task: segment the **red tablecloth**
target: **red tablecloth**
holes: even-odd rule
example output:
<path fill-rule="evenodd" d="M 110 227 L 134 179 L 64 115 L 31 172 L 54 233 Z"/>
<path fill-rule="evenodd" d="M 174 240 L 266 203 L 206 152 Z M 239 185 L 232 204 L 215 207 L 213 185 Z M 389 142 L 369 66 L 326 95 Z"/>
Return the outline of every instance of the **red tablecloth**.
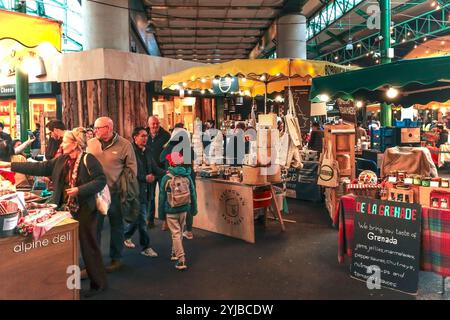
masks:
<path fill-rule="evenodd" d="M 431 153 L 431 157 L 435 165 L 438 165 L 439 157 L 439 153 L 440 149 L 436 147 L 428 146 L 427 147 Z"/>
<path fill-rule="evenodd" d="M 433 271 L 445 277 L 450 276 L 450 210 L 438 209 L 422 207 L 421 247 L 421 269 L 425 271 Z M 352 251 L 352 244 L 354 237 L 354 218 L 356 207 L 355 197 L 351 195 L 341 197 L 338 211 L 339 219 L 338 246 L 338 259 L 339 263 L 343 263 L 346 255 L 351 257 Z"/>

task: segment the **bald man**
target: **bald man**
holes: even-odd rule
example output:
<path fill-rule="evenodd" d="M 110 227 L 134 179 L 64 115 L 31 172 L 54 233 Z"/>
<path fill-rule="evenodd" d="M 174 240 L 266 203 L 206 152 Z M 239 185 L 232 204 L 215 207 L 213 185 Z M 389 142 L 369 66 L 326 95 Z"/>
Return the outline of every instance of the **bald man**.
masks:
<path fill-rule="evenodd" d="M 152 156 L 155 161 L 160 168 L 164 167 L 160 160 L 160 156 L 165 145 L 170 139 L 170 133 L 165 130 L 160 126 L 160 122 L 157 116 L 150 116 L 148 119 L 148 134 L 149 134 L 146 148 L 149 149 Z M 152 197 L 150 200 L 150 210 L 148 220 L 148 225 L 150 228 L 154 227 L 155 207 L 155 192 L 152 192 Z M 156 184 L 159 180 L 152 183 L 152 189 L 156 188 Z"/>
<path fill-rule="evenodd" d="M 136 177 L 137 175 L 137 166 L 136 157 L 131 143 L 127 140 L 114 132 L 114 127 L 112 119 L 105 117 L 99 117 L 94 124 L 94 128 L 95 138 L 88 140 L 88 152 L 93 154 L 103 166 L 103 170 L 107 179 L 107 183 L 111 193 L 111 205 L 107 215 L 110 220 L 111 233 L 110 244 L 110 249 L 111 265 L 106 267 L 107 272 L 112 272 L 122 268 L 122 254 L 124 247 L 124 227 L 119 190 L 119 179 L 122 173 L 126 168 L 130 168 Z M 101 233 L 103 226 L 105 216 L 100 214 L 97 229 L 97 233 L 99 244 L 101 239 Z"/>

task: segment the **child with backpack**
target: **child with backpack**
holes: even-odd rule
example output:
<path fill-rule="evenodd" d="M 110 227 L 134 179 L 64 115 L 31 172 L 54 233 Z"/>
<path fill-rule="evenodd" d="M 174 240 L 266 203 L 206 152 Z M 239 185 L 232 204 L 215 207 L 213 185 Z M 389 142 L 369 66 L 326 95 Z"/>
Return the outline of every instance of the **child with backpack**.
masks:
<path fill-rule="evenodd" d="M 171 260 L 176 262 L 175 267 L 179 270 L 185 270 L 187 267 L 184 249 L 182 244 L 183 232 L 186 222 L 186 218 L 187 212 L 191 212 L 194 216 L 197 212 L 196 191 L 191 176 L 191 170 L 190 166 L 183 166 L 183 157 L 180 153 L 174 152 L 166 156 L 169 165 L 168 172 L 162 179 L 160 186 L 158 211 L 159 219 L 167 219 L 167 223 L 172 237 L 172 251 Z"/>

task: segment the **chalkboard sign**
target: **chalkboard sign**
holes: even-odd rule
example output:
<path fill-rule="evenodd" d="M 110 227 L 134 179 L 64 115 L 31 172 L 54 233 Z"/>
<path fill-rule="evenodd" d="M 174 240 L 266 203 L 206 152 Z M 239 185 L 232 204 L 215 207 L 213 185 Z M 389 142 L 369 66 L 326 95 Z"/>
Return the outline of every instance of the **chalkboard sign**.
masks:
<path fill-rule="evenodd" d="M 360 197 L 356 199 L 356 209 L 354 221 L 354 234 L 351 269 L 351 276 L 361 280 L 367 281 L 368 288 L 377 288 L 377 285 L 411 294 L 417 294 L 420 256 L 421 207 L 417 204 L 377 200 L 369 198 Z"/>
<path fill-rule="evenodd" d="M 292 92 L 295 110 L 297 114 L 300 128 L 301 132 L 309 132 L 311 124 L 310 118 L 311 110 L 311 103 L 309 99 L 310 86 L 294 86 L 290 87 Z M 285 97 L 284 101 L 285 105 L 285 110 L 289 109 L 288 87 L 285 87 Z"/>

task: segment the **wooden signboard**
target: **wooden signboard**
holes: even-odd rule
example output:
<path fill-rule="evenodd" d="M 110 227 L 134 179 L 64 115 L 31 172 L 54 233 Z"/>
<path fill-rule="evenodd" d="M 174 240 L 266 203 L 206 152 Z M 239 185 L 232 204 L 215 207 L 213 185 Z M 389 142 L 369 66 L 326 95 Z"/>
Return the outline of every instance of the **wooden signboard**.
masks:
<path fill-rule="evenodd" d="M 0 300 L 10 299 L 17 300 L 29 299 L 34 300 L 64 300 L 79 299 L 79 290 L 67 286 L 74 283 L 68 278 L 74 275 L 73 266 L 78 266 L 79 253 L 78 248 L 78 222 L 68 219 L 47 232 L 44 236 L 37 240 L 27 237 L 15 236 L 0 238 L 0 251 L 1 255 L 0 272 Z"/>
<path fill-rule="evenodd" d="M 309 99 L 310 86 L 292 86 L 291 89 L 296 113 L 298 117 L 300 129 L 302 133 L 307 132 L 309 133 L 311 124 L 311 103 Z M 289 102 L 288 89 L 286 86 L 285 91 L 285 110 L 288 110 L 289 106 L 288 104 Z"/>
<path fill-rule="evenodd" d="M 347 101 L 340 99 L 336 99 L 336 103 L 339 109 L 340 116 L 343 120 L 343 121 L 347 123 L 356 124 L 357 107 L 355 105 L 353 100 L 349 100 Z"/>
<path fill-rule="evenodd" d="M 193 227 L 213 232 L 244 240 L 251 243 L 255 243 L 253 204 L 253 188 L 239 183 L 235 183 L 210 179 L 197 179 L 196 184 L 198 212 L 194 219 Z"/>
<path fill-rule="evenodd" d="M 354 234 L 351 269 L 351 277 L 368 282 L 369 288 L 369 282 L 373 284 L 377 283 L 381 286 L 411 294 L 416 294 L 418 289 L 419 264 L 420 258 L 421 206 L 417 204 L 399 202 L 376 200 L 371 198 L 360 197 L 356 199 L 356 209 L 354 223 Z"/>

